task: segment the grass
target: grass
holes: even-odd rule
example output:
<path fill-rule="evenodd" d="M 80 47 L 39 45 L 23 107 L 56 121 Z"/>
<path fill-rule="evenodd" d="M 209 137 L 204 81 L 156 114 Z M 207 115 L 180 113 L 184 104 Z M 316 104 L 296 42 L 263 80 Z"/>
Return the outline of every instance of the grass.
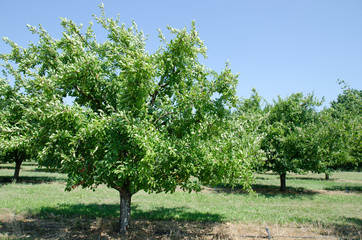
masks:
<path fill-rule="evenodd" d="M 211 223 L 240 222 L 247 224 L 262 225 L 278 225 L 319 226 L 330 229 L 343 236 L 345 230 L 354 233 L 347 236 L 360 237 L 362 224 L 362 173 L 350 172 L 338 172 L 333 174 L 330 181 L 323 180 L 324 175 L 318 174 L 297 175 L 293 174 L 287 175 L 287 192 L 283 194 L 278 192 L 279 182 L 279 176 L 272 174 L 256 174 L 255 194 L 246 194 L 237 188 L 233 189 L 223 187 L 207 188 L 200 193 L 185 193 L 177 190 L 174 194 L 149 194 L 142 192 L 135 194 L 132 199 L 132 219 L 150 221 L 205 222 Z M 11 178 L 13 170 L 8 166 L 0 165 L 0 214 L 12 214 L 16 216 L 22 216 L 26 219 L 34 219 L 48 221 L 71 221 L 82 218 L 97 221 L 101 219 L 109 219 L 115 223 L 119 213 L 119 197 L 117 191 L 101 186 L 94 191 L 78 188 L 70 192 L 64 192 L 66 175 L 58 173 L 52 173 L 37 171 L 37 165 L 27 164 L 21 171 L 20 180 L 15 185 L 6 180 Z M 0 222 L 0 234 L 5 225 Z"/>
<path fill-rule="evenodd" d="M 344 191 L 349 190 L 355 191 L 362 192 L 362 173 L 358 172 L 336 172 L 332 174 L 330 181 L 326 181 L 324 174 L 315 174 L 311 173 L 303 175 L 291 174 L 287 174 L 287 180 L 286 184 L 289 189 L 311 191 L 316 190 L 340 190 Z M 257 189 L 264 186 L 268 188 L 279 188 L 280 181 L 278 175 L 270 173 L 266 174 L 256 174 L 256 181 L 255 188 Z"/>

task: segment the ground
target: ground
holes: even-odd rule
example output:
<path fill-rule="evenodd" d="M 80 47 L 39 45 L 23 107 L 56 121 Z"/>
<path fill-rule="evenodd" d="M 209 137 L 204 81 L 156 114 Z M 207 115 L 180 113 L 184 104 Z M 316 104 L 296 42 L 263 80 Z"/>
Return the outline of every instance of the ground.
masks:
<path fill-rule="evenodd" d="M 190 222 L 164 221 L 133 220 L 127 236 L 123 237 L 116 233 L 117 223 L 117 219 L 98 219 L 94 220 L 82 219 L 69 219 L 57 221 L 26 218 L 11 214 L 2 214 L 2 231 L 7 233 L 1 236 L 6 239 L 141 239 L 226 239 L 257 239 L 268 238 L 267 228 L 271 237 L 275 239 L 338 239 L 332 231 L 323 229 L 322 227 L 309 226 L 287 225 L 283 226 L 266 224 L 262 225 L 235 223 Z"/>
<path fill-rule="evenodd" d="M 36 164 L 27 162 L 22 169 L 19 181 L 15 184 L 10 181 L 13 171 L 12 166 L 0 164 L 0 239 L 270 239 L 297 239 L 362 239 L 362 172 L 344 172 L 334 173 L 329 181 L 324 180 L 324 174 L 291 175 L 287 176 L 287 192 L 279 193 L 279 176 L 271 173 L 256 174 L 256 181 L 254 185 L 255 194 L 248 194 L 238 187 L 232 189 L 226 186 L 211 187 L 206 185 L 200 193 L 185 193 L 179 190 L 172 194 L 149 194 L 141 191 L 132 198 L 132 220 L 128 235 L 122 238 L 117 232 L 119 208 L 119 197 L 116 191 L 101 186 L 94 191 L 78 188 L 70 192 L 64 192 L 66 175 L 38 169 Z"/>

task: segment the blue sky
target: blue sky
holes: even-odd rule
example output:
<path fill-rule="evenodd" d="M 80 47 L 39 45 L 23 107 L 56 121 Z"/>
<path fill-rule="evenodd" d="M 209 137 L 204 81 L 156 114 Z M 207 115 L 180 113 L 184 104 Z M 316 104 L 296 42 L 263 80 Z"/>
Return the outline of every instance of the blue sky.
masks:
<path fill-rule="evenodd" d="M 336 79 L 346 80 L 352 88 L 362 89 L 362 0 L 356 0 L 248 0 L 225 0 L 221 1 L 203 0 L 164 1 L 84 0 L 63 0 L 59 1 L 39 0 L 19 0 L 7 1 L 3 0 L 0 4 L 0 37 L 6 36 L 20 45 L 25 46 L 31 41 L 38 41 L 26 28 L 26 24 L 35 25 L 41 24 L 54 38 L 59 38 L 61 34 L 60 17 L 66 17 L 84 25 L 93 20 L 92 14 L 100 15 L 98 4 L 104 2 L 107 17 L 116 17 L 120 13 L 121 21 L 130 26 L 132 19 L 148 35 L 147 48 L 152 53 L 159 45 L 157 28 L 167 32 L 166 25 L 177 28 L 190 27 L 190 22 L 194 19 L 201 37 L 208 49 L 208 59 L 202 62 L 207 66 L 219 72 L 229 59 L 233 73 L 239 73 L 238 96 L 248 98 L 253 87 L 269 102 L 279 95 L 284 97 L 297 92 L 309 93 L 314 92 L 318 98 L 325 97 L 326 105 L 337 97 L 342 91 Z M 0 53 L 10 52 L 8 46 L 0 42 Z M 104 38 L 103 32 L 99 32 L 99 39 Z"/>

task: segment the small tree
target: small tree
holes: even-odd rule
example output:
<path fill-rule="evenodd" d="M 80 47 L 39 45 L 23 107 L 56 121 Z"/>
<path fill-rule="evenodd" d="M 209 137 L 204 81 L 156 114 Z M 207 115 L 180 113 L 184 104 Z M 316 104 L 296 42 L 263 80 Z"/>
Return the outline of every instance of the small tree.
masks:
<path fill-rule="evenodd" d="M 343 81 L 338 81 L 342 85 L 343 93 L 338 95 L 337 100 L 331 102 L 330 113 L 334 121 L 338 121 L 340 126 L 340 131 L 344 137 L 344 145 L 345 149 L 343 150 L 348 152 L 349 157 L 345 158 L 345 161 L 339 162 L 341 163 L 334 166 L 340 168 L 348 168 L 352 169 L 360 167 L 362 163 L 362 90 L 353 89 Z"/>
<path fill-rule="evenodd" d="M 327 108 L 319 113 L 319 118 L 316 127 L 313 142 L 314 140 L 314 144 L 318 146 L 317 157 L 319 160 L 319 164 L 315 171 L 321 173 L 325 173 L 325 179 L 329 180 L 330 173 L 341 165 L 341 163 L 350 161 L 349 150 L 348 146 L 346 145 L 347 141 L 343 122 L 333 117 L 333 109 Z"/>
<path fill-rule="evenodd" d="M 313 134 L 314 124 L 317 119 L 317 114 L 314 107 L 321 104 L 314 99 L 313 95 L 305 97 L 300 93 L 290 95 L 285 100 L 278 96 L 278 100 L 272 105 L 267 106 L 266 110 L 268 115 L 263 128 L 264 136 L 262 140 L 262 149 L 266 152 L 267 160 L 265 166 L 267 170 L 272 170 L 280 175 L 280 191 L 286 191 L 286 174 L 289 172 L 300 173 L 315 169 L 318 164 L 316 153 L 318 150 L 317 146 L 313 144 Z"/>
<path fill-rule="evenodd" d="M 25 92 L 39 95 L 48 100 L 44 111 L 34 110 L 43 116 L 44 123 L 51 122 L 55 129 L 50 134 L 38 129 L 39 134 L 48 135 L 40 156 L 60 156 L 62 170 L 68 174 L 67 187 L 68 191 L 77 186 L 95 188 L 101 183 L 115 189 L 120 193 L 120 232 L 126 233 L 130 220 L 132 195 L 141 190 L 148 192 L 174 192 L 177 186 L 189 191 L 200 190 L 200 184 L 212 184 L 241 182 L 246 189 L 250 186 L 251 176 L 250 160 L 239 147 L 246 138 L 237 138 L 233 136 L 243 131 L 232 131 L 237 127 L 230 117 L 231 109 L 237 102 L 236 92 L 237 76 L 232 73 L 228 66 L 219 74 L 204 67 L 198 60 L 201 55 L 205 56 L 206 50 L 193 23 L 190 33 L 185 29 L 179 30 L 168 27 L 174 38 L 168 43 L 160 31 L 162 46 L 152 55 L 145 50 L 145 39 L 143 33 L 137 30 L 136 24 L 128 28 L 117 20 L 106 18 L 102 9 L 102 16 L 94 18 L 108 33 L 106 42 L 97 42 L 90 23 L 85 32 L 71 20 L 63 19 L 61 23 L 64 28 L 63 37 L 58 40 L 52 38 L 41 26 L 37 28 L 29 26 L 30 31 L 39 36 L 39 42 L 26 48 L 21 48 L 10 40 L 4 39 L 13 49 L 10 54 L 0 55 L 5 62 L 13 62 L 17 67 L 5 63 L 5 67 L 16 79 L 16 83 L 23 88 Z M 65 106 L 62 102 L 62 97 L 73 96 L 74 102 L 73 106 Z"/>
<path fill-rule="evenodd" d="M 32 147 L 33 139 L 31 135 L 31 127 L 32 117 L 26 114 L 27 100 L 23 95 L 19 93 L 19 89 L 11 87 L 5 79 L 0 79 L 0 162 L 6 162 L 15 163 L 15 169 L 13 179 L 14 182 L 18 181 L 21 165 L 25 160 L 29 160 L 32 155 Z"/>
<path fill-rule="evenodd" d="M 61 154 L 67 151 L 69 152 L 69 147 L 64 147 L 69 143 L 71 136 L 75 134 L 79 129 L 82 119 L 80 119 L 81 114 L 78 114 L 78 109 L 54 102 L 49 103 L 50 99 L 44 96 L 39 90 L 31 92 L 21 91 L 21 85 L 18 81 L 13 87 L 4 79 L 0 78 L 0 162 L 8 162 L 15 163 L 15 168 L 13 180 L 14 182 L 18 181 L 21 165 L 24 161 L 29 160 L 37 161 L 39 165 L 58 169 L 61 165 Z M 60 144 L 63 147 L 59 148 Z M 70 114 L 71 111 L 75 111 Z"/>
<path fill-rule="evenodd" d="M 319 118 L 317 123 L 313 140 L 315 146 L 318 146 L 317 156 L 319 160 L 319 164 L 315 171 L 325 173 L 327 181 L 331 172 L 337 169 L 353 169 L 358 168 L 361 164 L 361 126 L 362 92 L 355 89 L 352 89 L 342 81 L 338 82 L 343 85 L 343 93 L 338 96 L 337 100 L 331 102 L 331 107 L 323 109 L 319 114 Z"/>

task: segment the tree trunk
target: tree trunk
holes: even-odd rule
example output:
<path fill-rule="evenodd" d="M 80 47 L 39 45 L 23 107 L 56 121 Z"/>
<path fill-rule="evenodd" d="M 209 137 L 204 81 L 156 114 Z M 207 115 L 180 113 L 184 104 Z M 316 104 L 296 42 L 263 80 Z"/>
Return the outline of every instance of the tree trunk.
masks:
<path fill-rule="evenodd" d="M 127 233 L 128 228 L 129 228 L 131 213 L 131 199 L 132 195 L 130 191 L 127 187 L 125 187 L 119 190 L 120 196 L 120 216 L 119 223 L 120 233 L 123 234 Z"/>
<path fill-rule="evenodd" d="M 282 174 L 280 174 L 280 190 L 281 192 L 285 192 L 286 190 L 286 174 L 284 173 Z"/>
<path fill-rule="evenodd" d="M 15 170 L 13 178 L 13 182 L 17 182 L 18 181 L 21 165 L 23 161 L 23 160 L 22 156 L 21 158 L 17 152 L 15 155 L 15 161 L 16 165 L 15 166 Z"/>
<path fill-rule="evenodd" d="M 325 180 L 329 180 L 330 176 L 328 173 L 325 173 Z"/>

